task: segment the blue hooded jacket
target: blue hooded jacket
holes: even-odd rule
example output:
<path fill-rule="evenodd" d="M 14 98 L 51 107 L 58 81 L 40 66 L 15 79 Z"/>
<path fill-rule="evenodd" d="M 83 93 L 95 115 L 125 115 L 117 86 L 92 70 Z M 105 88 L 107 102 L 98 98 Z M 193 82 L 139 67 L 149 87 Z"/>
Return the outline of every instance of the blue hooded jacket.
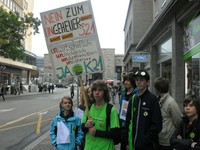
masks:
<path fill-rule="evenodd" d="M 84 133 L 82 132 L 81 125 L 81 119 L 75 115 L 74 116 L 74 112 L 71 113 L 70 116 L 64 118 L 63 116 L 63 112 L 62 111 L 56 116 L 55 116 L 54 120 L 53 120 L 51 125 L 50 134 L 52 142 L 52 146 L 53 144 L 57 149 L 58 150 L 76 150 L 76 147 L 81 145 L 82 141 L 83 141 Z M 59 122 L 63 122 L 65 126 L 69 129 L 70 133 L 70 143 L 58 144 L 57 143 L 57 123 Z"/>

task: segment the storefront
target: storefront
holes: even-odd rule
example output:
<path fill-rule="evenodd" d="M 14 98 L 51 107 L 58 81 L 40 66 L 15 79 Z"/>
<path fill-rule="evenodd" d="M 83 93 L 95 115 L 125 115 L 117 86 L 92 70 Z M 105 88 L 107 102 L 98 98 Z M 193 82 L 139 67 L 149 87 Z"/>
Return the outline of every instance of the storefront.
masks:
<path fill-rule="evenodd" d="M 200 97 L 200 8 L 199 10 L 195 10 L 192 12 L 190 14 L 184 23 L 184 38 L 183 36 L 184 42 L 184 50 L 185 70 L 185 94 L 192 94 L 199 95 Z"/>
<path fill-rule="evenodd" d="M 183 101 L 187 95 L 192 94 L 200 95 L 200 8 L 200 4 L 196 1 L 185 1 L 171 1 L 161 15 L 150 27 L 145 35 L 136 47 L 136 51 L 141 51 L 149 52 L 151 57 L 150 62 L 145 64 L 141 64 L 140 67 L 148 70 L 150 74 L 151 79 L 150 91 L 155 92 L 153 81 L 155 78 L 160 76 L 168 79 L 170 84 L 170 93 L 178 103 L 181 107 Z"/>
<path fill-rule="evenodd" d="M 1 62 L 0 63 L 0 83 L 2 83 L 6 89 L 7 92 L 12 93 L 11 87 L 13 86 L 18 82 L 16 81 L 22 82 L 23 85 L 27 87 L 28 87 L 29 84 L 32 78 L 36 78 L 37 76 L 37 67 L 32 65 L 17 61 L 13 61 L 13 60 L 1 57 L 0 58 Z"/>

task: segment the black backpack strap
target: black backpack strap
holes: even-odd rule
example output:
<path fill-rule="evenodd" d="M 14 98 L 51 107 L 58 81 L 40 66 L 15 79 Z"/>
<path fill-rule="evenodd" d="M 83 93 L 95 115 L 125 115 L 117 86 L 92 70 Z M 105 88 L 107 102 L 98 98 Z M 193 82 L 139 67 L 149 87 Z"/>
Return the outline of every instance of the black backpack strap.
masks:
<path fill-rule="evenodd" d="M 114 105 L 112 105 L 109 103 L 107 103 L 106 112 L 106 130 L 107 132 L 110 125 L 110 120 L 111 110 L 113 106 Z"/>

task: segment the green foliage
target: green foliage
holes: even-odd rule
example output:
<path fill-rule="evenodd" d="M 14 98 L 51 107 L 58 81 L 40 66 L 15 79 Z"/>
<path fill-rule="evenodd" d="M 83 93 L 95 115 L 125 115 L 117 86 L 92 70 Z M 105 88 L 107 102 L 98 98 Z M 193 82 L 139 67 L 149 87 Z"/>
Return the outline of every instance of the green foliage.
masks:
<path fill-rule="evenodd" d="M 36 34 L 39 33 L 39 29 L 38 27 L 40 26 L 41 22 L 38 18 L 34 18 L 32 13 L 30 13 L 24 16 L 24 18 L 20 18 L 19 14 L 17 13 L 10 12 L 6 11 L 3 7 L 0 7 L 0 56 L 2 56 L 6 58 L 10 58 L 14 60 L 19 59 L 23 59 L 24 55 L 24 47 L 22 43 L 24 40 L 26 36 L 30 36 L 32 33 L 28 33 L 28 29 L 31 28 L 33 29 L 33 33 Z"/>

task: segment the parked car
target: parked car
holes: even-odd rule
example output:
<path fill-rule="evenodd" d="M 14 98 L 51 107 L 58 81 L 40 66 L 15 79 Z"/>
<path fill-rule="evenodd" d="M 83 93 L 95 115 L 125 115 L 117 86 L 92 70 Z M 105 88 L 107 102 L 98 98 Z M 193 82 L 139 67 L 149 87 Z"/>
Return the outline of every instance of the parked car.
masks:
<path fill-rule="evenodd" d="M 54 85 L 58 88 L 68 88 L 67 84 L 57 83 Z"/>

